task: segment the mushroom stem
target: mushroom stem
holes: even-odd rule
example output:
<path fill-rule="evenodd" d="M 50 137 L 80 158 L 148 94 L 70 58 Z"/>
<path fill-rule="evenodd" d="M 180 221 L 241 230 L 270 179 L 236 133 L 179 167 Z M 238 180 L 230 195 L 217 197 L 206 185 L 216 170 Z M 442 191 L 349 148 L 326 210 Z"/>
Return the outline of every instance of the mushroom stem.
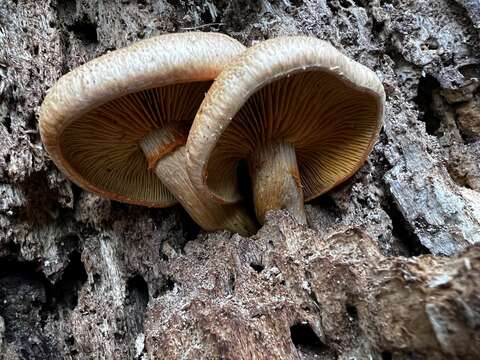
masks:
<path fill-rule="evenodd" d="M 287 142 L 277 142 L 263 145 L 255 150 L 249 160 L 249 170 L 252 181 L 253 195 L 256 215 L 258 220 L 263 224 L 265 220 L 266 212 L 272 210 L 287 209 L 299 224 L 307 224 L 304 206 L 304 200 L 303 193 L 294 146 Z"/>
<path fill-rule="evenodd" d="M 203 196 L 195 190 L 189 179 L 186 167 L 186 150 L 185 145 L 188 128 L 180 126 L 167 126 L 161 129 L 154 130 L 141 141 L 140 145 L 146 157 L 150 169 L 153 169 L 161 181 L 176 198 L 194 220 L 205 230 L 209 231 L 226 229 L 246 236 L 250 235 L 256 231 L 256 226 L 247 212 L 237 204 L 227 205 L 219 204 Z"/>

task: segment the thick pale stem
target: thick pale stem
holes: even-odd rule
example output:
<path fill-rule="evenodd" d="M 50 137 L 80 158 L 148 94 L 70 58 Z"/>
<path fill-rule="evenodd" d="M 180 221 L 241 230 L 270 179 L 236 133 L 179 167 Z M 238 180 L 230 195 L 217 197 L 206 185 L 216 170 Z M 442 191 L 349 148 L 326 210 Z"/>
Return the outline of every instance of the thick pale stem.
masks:
<path fill-rule="evenodd" d="M 255 209 L 258 220 L 263 224 L 265 220 L 265 215 L 267 211 L 272 210 L 287 209 L 294 218 L 301 224 L 306 224 L 306 217 L 304 207 L 304 199 L 296 157 L 294 146 L 286 142 L 279 142 L 264 145 L 258 148 L 249 160 L 249 168 L 252 181 L 253 193 Z"/>
<path fill-rule="evenodd" d="M 183 129 L 176 127 L 166 127 L 151 133 L 141 142 L 141 146 L 151 167 L 162 182 L 197 223 L 205 230 L 211 231 L 224 229 L 244 235 L 250 235 L 256 231 L 256 226 L 246 211 L 237 204 L 229 205 L 219 204 L 197 192 L 192 185 L 189 179 L 186 167 L 186 150 L 184 145 L 186 140 L 186 133 Z"/>

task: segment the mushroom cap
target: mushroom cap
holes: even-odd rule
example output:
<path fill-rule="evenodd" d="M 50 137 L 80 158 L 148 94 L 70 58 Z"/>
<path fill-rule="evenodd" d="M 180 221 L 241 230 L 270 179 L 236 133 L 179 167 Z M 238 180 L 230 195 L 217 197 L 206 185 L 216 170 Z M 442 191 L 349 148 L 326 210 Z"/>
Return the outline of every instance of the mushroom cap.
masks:
<path fill-rule="evenodd" d="M 79 67 L 60 78 L 47 94 L 41 107 L 39 125 L 44 146 L 57 166 L 75 183 L 83 188 L 111 199 L 129 203 L 154 207 L 168 207 L 177 201 L 153 172 L 148 170 L 147 162 L 139 144 L 140 140 L 153 130 L 173 122 L 184 122 L 188 130 L 200 104 L 213 80 L 231 59 L 245 49 L 239 42 L 223 34 L 197 32 L 192 33 L 167 34 L 140 41 L 126 48 L 110 52 Z"/>
<path fill-rule="evenodd" d="M 239 160 L 248 159 L 259 145 L 279 141 L 291 142 L 295 147 L 305 201 L 313 199 L 350 177 L 365 161 L 382 126 L 385 95 L 382 84 L 373 71 L 345 56 L 328 43 L 319 39 L 301 36 L 273 38 L 249 48 L 226 67 L 214 82 L 198 111 L 191 128 L 187 144 L 187 161 L 190 179 L 198 191 L 204 192 L 220 203 L 232 203 L 240 200 L 237 171 Z"/>

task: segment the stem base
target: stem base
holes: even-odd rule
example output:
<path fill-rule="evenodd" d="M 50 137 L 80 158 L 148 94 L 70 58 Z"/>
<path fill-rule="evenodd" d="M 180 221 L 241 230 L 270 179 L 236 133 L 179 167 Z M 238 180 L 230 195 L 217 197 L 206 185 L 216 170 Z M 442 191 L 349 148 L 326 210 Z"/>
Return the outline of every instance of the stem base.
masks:
<path fill-rule="evenodd" d="M 265 220 L 266 211 L 285 209 L 289 211 L 299 224 L 305 225 L 307 222 L 304 207 L 304 200 L 302 187 L 296 158 L 295 149 L 292 144 L 285 142 L 271 143 L 262 146 L 256 150 L 249 160 L 249 168 L 252 181 L 253 193 L 255 209 L 258 220 L 263 224 Z"/>
<path fill-rule="evenodd" d="M 186 167 L 186 153 L 184 132 L 172 129 L 172 127 L 165 127 L 150 134 L 142 141 L 141 146 L 149 163 L 161 181 L 180 203 L 190 215 L 204 230 L 211 231 L 225 229 L 246 236 L 253 234 L 256 230 L 256 226 L 246 211 L 237 204 L 227 205 L 219 204 L 195 190 L 189 178 Z M 164 149 L 174 149 L 168 152 Z"/>

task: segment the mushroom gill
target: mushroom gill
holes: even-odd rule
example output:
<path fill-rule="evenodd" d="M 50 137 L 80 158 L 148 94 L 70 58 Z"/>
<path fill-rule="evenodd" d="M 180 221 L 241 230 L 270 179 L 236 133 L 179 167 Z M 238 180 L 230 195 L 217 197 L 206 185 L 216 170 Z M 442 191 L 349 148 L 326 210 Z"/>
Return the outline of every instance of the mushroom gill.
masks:
<path fill-rule="evenodd" d="M 174 198 L 154 173 L 148 169 L 147 160 L 140 146 L 140 141 L 149 133 L 168 124 L 183 124 L 188 129 L 197 109 L 212 81 L 201 81 L 187 84 L 176 84 L 144 90 L 126 95 L 101 105 L 82 116 L 65 128 L 61 138 L 63 155 L 78 174 L 98 187 L 125 197 L 152 202 L 160 202 L 167 198 L 174 202 Z"/>
<path fill-rule="evenodd" d="M 333 187 L 343 179 L 349 177 L 358 163 L 363 161 L 365 153 L 378 129 L 377 118 L 380 106 L 373 93 L 359 88 L 355 91 L 338 76 L 321 69 L 310 70 L 287 75 L 256 90 L 248 99 L 222 134 L 209 159 L 207 184 L 212 191 L 223 197 L 231 197 L 236 188 L 230 179 L 234 178 L 238 163 L 242 159 L 248 159 L 262 146 L 272 143 L 286 142 L 292 144 L 295 149 L 305 202 L 313 198 Z"/>

